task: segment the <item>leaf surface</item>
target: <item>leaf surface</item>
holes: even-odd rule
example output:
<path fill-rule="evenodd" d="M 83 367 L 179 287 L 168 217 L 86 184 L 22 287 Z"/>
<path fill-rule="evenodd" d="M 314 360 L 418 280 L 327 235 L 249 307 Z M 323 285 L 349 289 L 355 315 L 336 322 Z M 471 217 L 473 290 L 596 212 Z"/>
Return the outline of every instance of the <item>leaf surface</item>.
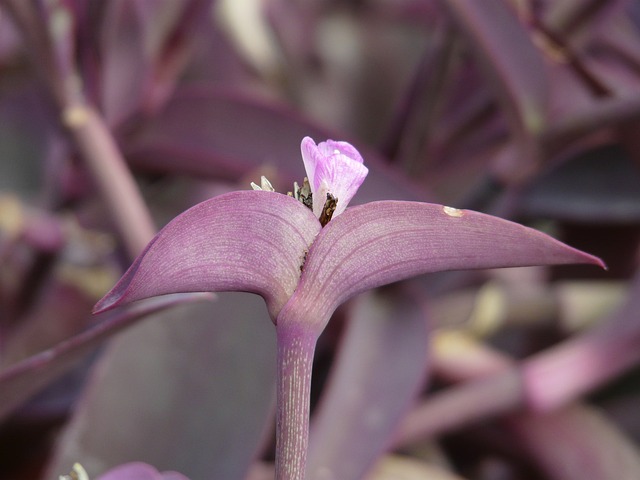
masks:
<path fill-rule="evenodd" d="M 460 210 L 435 204 L 394 201 L 381 201 L 353 207 L 331 221 L 320 233 L 311 247 L 296 292 L 280 315 L 288 317 L 292 310 L 303 309 L 293 314 L 299 318 L 309 317 L 320 324 L 327 321 L 337 306 L 349 298 L 366 290 L 426 273 L 453 270 L 578 263 L 588 263 L 603 266 L 601 260 L 570 247 L 543 233 L 500 218 L 468 210 Z"/>
<path fill-rule="evenodd" d="M 275 334 L 261 299 L 244 294 L 223 294 L 214 302 L 204 302 L 167 312 L 131 330 L 111 343 L 99 362 L 70 423 L 58 442 L 58 448 L 49 469 L 50 473 L 65 471 L 79 458 L 92 478 L 116 466 L 133 461 L 145 462 L 160 470 L 174 470 L 194 479 L 218 478 L 228 480 L 243 480 L 272 420 L 275 386 Z"/>
<path fill-rule="evenodd" d="M 320 224 L 311 211 L 291 197 L 264 191 L 238 191 L 222 195 L 198 204 L 177 217 L 161 230 L 115 286 L 95 307 L 96 313 L 124 303 L 170 293 L 217 291 L 241 291 L 259 294 L 264 298 L 274 318 L 296 288 L 305 253 L 320 228 Z"/>

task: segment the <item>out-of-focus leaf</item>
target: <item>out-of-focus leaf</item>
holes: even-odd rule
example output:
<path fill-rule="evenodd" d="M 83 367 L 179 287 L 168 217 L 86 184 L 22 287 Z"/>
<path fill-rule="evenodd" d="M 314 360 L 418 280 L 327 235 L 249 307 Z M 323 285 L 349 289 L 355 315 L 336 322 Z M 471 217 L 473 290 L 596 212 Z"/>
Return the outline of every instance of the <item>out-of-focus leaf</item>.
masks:
<path fill-rule="evenodd" d="M 555 121 L 545 133 L 545 143 L 554 145 L 556 149 L 581 136 L 601 130 L 605 127 L 618 126 L 626 122 L 637 121 L 640 117 L 640 97 L 635 96 L 606 98 L 591 102 L 576 105 Z"/>
<path fill-rule="evenodd" d="M 606 416 L 634 441 L 636 445 L 640 445 L 640 418 L 637 414 L 637 405 L 640 404 L 640 394 L 636 388 L 632 391 L 628 392 L 622 392 L 609 398 L 604 398 L 599 404 L 602 408 Z"/>
<path fill-rule="evenodd" d="M 254 77 L 254 73 L 235 49 L 227 35 L 224 33 L 216 21 L 209 23 L 206 28 L 201 29 L 198 33 L 198 41 L 193 44 L 189 63 L 185 68 L 180 83 L 215 85 L 227 85 L 238 89 L 247 84 L 247 88 L 262 88 L 251 81 Z"/>
<path fill-rule="evenodd" d="M 18 33 L 13 23 L 5 12 L 0 10 L 0 65 L 2 65 L 20 50 L 20 42 Z"/>
<path fill-rule="evenodd" d="M 582 61 L 584 66 L 603 88 L 612 96 L 620 98 L 637 98 L 638 89 L 637 66 L 629 66 L 625 63 L 610 55 L 585 57 Z"/>
<path fill-rule="evenodd" d="M 261 462 L 258 462 L 253 464 L 245 480 L 274 480 L 275 474 L 275 469 L 273 464 L 269 464 Z"/>
<path fill-rule="evenodd" d="M 106 118 L 111 125 L 118 124 L 140 109 L 156 108 L 169 94 L 190 53 L 191 41 L 195 38 L 194 29 L 196 23 L 209 18 L 212 0 L 188 0 L 179 2 L 168 0 L 136 0 L 123 2 L 117 0 L 107 3 L 102 40 L 103 74 L 102 102 Z"/>
<path fill-rule="evenodd" d="M 357 300 L 328 384 L 311 427 L 307 475 L 308 480 L 325 479 L 356 480 L 361 478 L 387 446 L 401 416 L 419 390 L 424 380 L 427 368 L 428 332 L 424 311 L 410 295 L 391 292 L 385 294 L 370 293 Z"/>
<path fill-rule="evenodd" d="M 592 107 L 596 102 L 588 86 L 583 83 L 570 66 L 565 63 L 550 63 L 547 71 L 549 76 L 551 89 L 550 90 L 549 110 L 550 122 L 549 129 L 553 129 L 555 124 L 562 119 L 566 117 L 570 117 L 576 113 Z"/>
<path fill-rule="evenodd" d="M 590 45 L 595 37 L 602 31 L 606 29 L 616 29 L 610 22 L 622 11 L 628 2 L 621 0 L 594 1 L 590 0 L 557 0 L 548 2 L 541 15 L 546 28 L 557 35 L 573 49 L 582 50 Z"/>
<path fill-rule="evenodd" d="M 105 9 L 101 43 L 102 69 L 102 110 L 108 123 L 112 125 L 119 123 L 126 118 L 139 107 L 145 90 L 148 86 L 154 58 L 153 53 L 146 45 L 144 22 L 141 12 L 142 5 L 150 0 L 115 0 L 106 4 Z"/>
<path fill-rule="evenodd" d="M 560 407 L 609 381 L 640 362 L 640 274 L 636 273 L 625 301 L 622 306 L 593 329 L 537 354 L 526 360 L 521 367 L 526 390 L 527 408 L 542 412 L 548 412 Z"/>
<path fill-rule="evenodd" d="M 494 0 L 479 2 L 472 2 L 464 0 L 446 0 L 445 3 L 462 29 L 469 37 L 471 46 L 475 48 L 486 69 L 495 92 L 502 101 L 511 117 L 512 125 L 517 129 L 516 134 L 535 135 L 545 128 L 547 121 L 548 88 L 545 67 L 541 56 L 532 43 L 527 31 L 514 15 L 503 0 Z"/>
<path fill-rule="evenodd" d="M 558 480 L 586 480 L 617 479 L 632 480 L 640 477 L 640 456 L 635 446 L 603 416 L 593 408 L 577 404 L 573 404 L 545 414 L 511 414 L 505 423 L 510 431 L 517 436 L 534 458 L 547 472 L 551 478 Z M 463 335 L 459 334 L 448 338 L 445 344 L 435 349 L 435 365 L 443 368 L 449 380 L 468 381 L 508 369 L 516 364 L 510 358 Z M 471 367 L 462 370 L 460 357 L 464 358 L 463 362 Z M 451 348 L 451 339 L 455 339 L 455 347 Z"/>
<path fill-rule="evenodd" d="M 605 479 L 634 480 L 640 478 L 640 455 L 636 446 L 598 411 L 585 405 L 572 405 L 547 414 L 539 415 L 518 415 L 508 422 L 510 430 L 517 435 L 526 448 L 553 480 L 601 480 Z"/>
<path fill-rule="evenodd" d="M 640 65 L 640 34 L 634 24 L 632 19 L 626 16 L 620 15 L 615 18 L 614 23 L 611 27 L 601 32 L 598 36 L 598 43 L 602 43 L 611 49 L 631 66 L 636 66 Z"/>
<path fill-rule="evenodd" d="M 42 176 L 40 169 L 42 160 L 47 155 L 46 150 L 49 145 L 48 138 L 52 133 L 52 128 L 48 123 L 48 119 L 42 104 L 43 98 L 34 92 L 28 83 L 18 90 L 1 88 L 0 93 L 0 159 L 0 189 L 13 191 L 25 197 L 33 196 L 40 187 Z"/>
<path fill-rule="evenodd" d="M 435 394 L 406 418 L 399 436 L 400 442 L 407 441 L 458 427 L 467 422 L 521 408 L 542 414 L 562 407 L 614 378 L 640 361 L 638 312 L 640 276 L 637 276 L 625 302 L 620 308 L 596 327 L 528 358 L 519 365 L 499 371 Z M 482 352 L 478 353 L 472 359 L 486 364 L 487 372 L 499 369 L 502 361 Z M 461 372 L 460 368 L 448 368 L 449 373 Z M 469 374 L 474 369 L 466 369 Z"/>
<path fill-rule="evenodd" d="M 147 464 L 139 462 L 134 462 L 125 464 L 112 469 L 99 477 L 97 480 L 189 480 L 185 476 L 176 472 L 159 472 L 153 467 Z"/>
<path fill-rule="evenodd" d="M 84 332 L 58 344 L 54 347 L 14 364 L 0 372 L 0 418 L 4 417 L 23 402 L 71 368 L 106 339 L 142 317 L 181 303 L 206 298 L 206 296 L 190 294 L 163 298 L 156 298 L 134 306 L 126 311 L 113 312 L 105 315 L 105 320 Z"/>
<path fill-rule="evenodd" d="M 115 466 L 132 461 L 144 461 L 161 470 L 176 470 L 193 479 L 241 480 L 246 474 L 264 434 L 267 420 L 271 418 L 275 380 L 275 334 L 262 300 L 254 296 L 227 294 L 214 303 L 203 303 L 167 313 L 132 330 L 112 343 L 98 364 L 70 424 L 61 439 L 49 472 L 67 471 L 73 462 L 80 461 L 92 477 Z"/>
<path fill-rule="evenodd" d="M 348 140 L 313 123 L 287 108 L 255 99 L 241 93 L 208 89 L 191 88 L 176 93 L 172 99 L 127 147 L 126 156 L 134 167 L 148 170 L 236 180 L 247 172 L 266 166 L 275 167 L 286 180 L 300 182 L 304 174 L 299 144 L 306 135 L 320 142 L 328 138 L 336 140 Z M 427 200 L 426 195 L 404 180 L 373 151 L 355 142 L 351 142 L 358 148 L 370 173 L 352 203 L 385 198 L 408 200 Z"/>
<path fill-rule="evenodd" d="M 95 299 L 68 284 L 54 281 L 43 288 L 42 294 L 36 301 L 32 302 L 33 308 L 25 315 L 21 317 L 18 325 L 11 332 L 4 341 L 0 353 L 0 371 L 10 365 L 39 352 L 48 349 L 65 340 L 83 331 L 91 320 L 89 313 Z"/>
<path fill-rule="evenodd" d="M 626 153 L 616 145 L 608 145 L 582 153 L 540 178 L 528 188 L 520 203 L 521 213 L 526 215 L 602 224 L 617 224 L 640 223 L 640 168 L 631 162 Z"/>

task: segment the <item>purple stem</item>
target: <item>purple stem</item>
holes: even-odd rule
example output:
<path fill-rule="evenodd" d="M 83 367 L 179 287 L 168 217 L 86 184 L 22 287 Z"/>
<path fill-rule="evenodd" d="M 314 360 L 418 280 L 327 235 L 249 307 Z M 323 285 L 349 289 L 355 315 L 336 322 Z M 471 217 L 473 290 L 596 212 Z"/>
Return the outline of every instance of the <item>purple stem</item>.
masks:
<path fill-rule="evenodd" d="M 312 366 L 317 335 L 306 328 L 286 322 L 277 324 L 277 342 L 278 346 L 277 357 L 277 401 L 276 446 L 276 480 L 303 480 L 305 475 L 308 445 L 310 402 L 310 390 L 312 371 Z"/>
<path fill-rule="evenodd" d="M 538 412 L 545 412 L 554 410 L 610 381 L 640 362 L 640 328 L 637 311 L 623 310 L 615 319 L 591 331 L 566 341 L 553 348 L 543 351 L 524 362 L 521 367 L 526 393 L 527 409 Z M 629 302 L 637 308 L 637 302 Z"/>
<path fill-rule="evenodd" d="M 103 120 L 92 107 L 82 104 L 75 104 L 65 108 L 62 115 L 64 124 L 67 128 L 76 148 L 84 159 L 87 167 L 103 198 L 122 238 L 129 255 L 134 258 L 140 253 L 155 234 L 156 230 L 144 201 L 126 164 L 111 134 Z"/>
<path fill-rule="evenodd" d="M 640 324 L 638 320 L 638 291 L 640 287 L 640 275 L 635 279 L 626 304 L 600 326 L 532 356 L 518 364 L 504 366 L 504 372 L 497 368 L 496 373 L 464 383 L 433 395 L 408 415 L 396 437 L 396 445 L 402 445 L 417 439 L 428 437 L 459 427 L 469 422 L 522 409 L 534 413 L 548 412 L 562 407 L 604 384 L 640 362 Z"/>
<path fill-rule="evenodd" d="M 438 393 L 433 394 L 425 401 L 406 416 L 394 438 L 393 443 L 395 447 L 406 445 L 419 440 L 434 437 L 439 434 L 461 428 L 465 425 L 511 411 L 524 403 L 521 380 L 518 370 L 511 369 L 487 378 L 479 378 Z"/>

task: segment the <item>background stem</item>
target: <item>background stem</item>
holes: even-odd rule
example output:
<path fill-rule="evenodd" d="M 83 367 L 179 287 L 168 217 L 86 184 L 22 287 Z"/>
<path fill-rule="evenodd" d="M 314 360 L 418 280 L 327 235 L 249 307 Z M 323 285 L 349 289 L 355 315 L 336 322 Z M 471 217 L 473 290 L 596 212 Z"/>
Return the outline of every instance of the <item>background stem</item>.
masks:
<path fill-rule="evenodd" d="M 278 345 L 277 358 L 277 413 L 276 436 L 276 480 L 303 480 L 305 476 L 308 444 L 310 401 L 310 390 L 312 371 L 312 366 L 317 335 L 297 325 L 286 323 L 277 325 L 277 341 Z"/>
<path fill-rule="evenodd" d="M 84 160 L 93 180 L 96 184 L 103 200 L 105 202 L 130 257 L 135 258 L 153 237 L 156 230 L 141 194 L 111 134 L 103 120 L 91 106 L 81 104 L 65 108 L 63 115 L 63 122 L 67 128 L 75 146 Z"/>

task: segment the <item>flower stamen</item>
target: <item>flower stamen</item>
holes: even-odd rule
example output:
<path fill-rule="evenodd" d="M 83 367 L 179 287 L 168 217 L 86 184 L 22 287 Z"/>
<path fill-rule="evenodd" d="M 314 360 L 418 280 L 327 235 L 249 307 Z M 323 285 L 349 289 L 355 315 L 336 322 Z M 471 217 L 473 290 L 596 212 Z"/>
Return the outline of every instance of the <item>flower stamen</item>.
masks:
<path fill-rule="evenodd" d="M 261 176 L 261 182 L 260 186 L 253 182 L 250 184 L 253 189 L 253 190 L 264 191 L 274 192 L 275 190 L 271 183 L 270 182 L 265 176 Z"/>
<path fill-rule="evenodd" d="M 291 191 L 287 192 L 287 195 L 294 198 L 302 203 L 308 208 L 311 209 L 313 208 L 311 189 L 307 178 L 306 176 L 303 181 L 302 187 L 300 187 L 298 183 L 294 181 L 293 192 Z"/>

